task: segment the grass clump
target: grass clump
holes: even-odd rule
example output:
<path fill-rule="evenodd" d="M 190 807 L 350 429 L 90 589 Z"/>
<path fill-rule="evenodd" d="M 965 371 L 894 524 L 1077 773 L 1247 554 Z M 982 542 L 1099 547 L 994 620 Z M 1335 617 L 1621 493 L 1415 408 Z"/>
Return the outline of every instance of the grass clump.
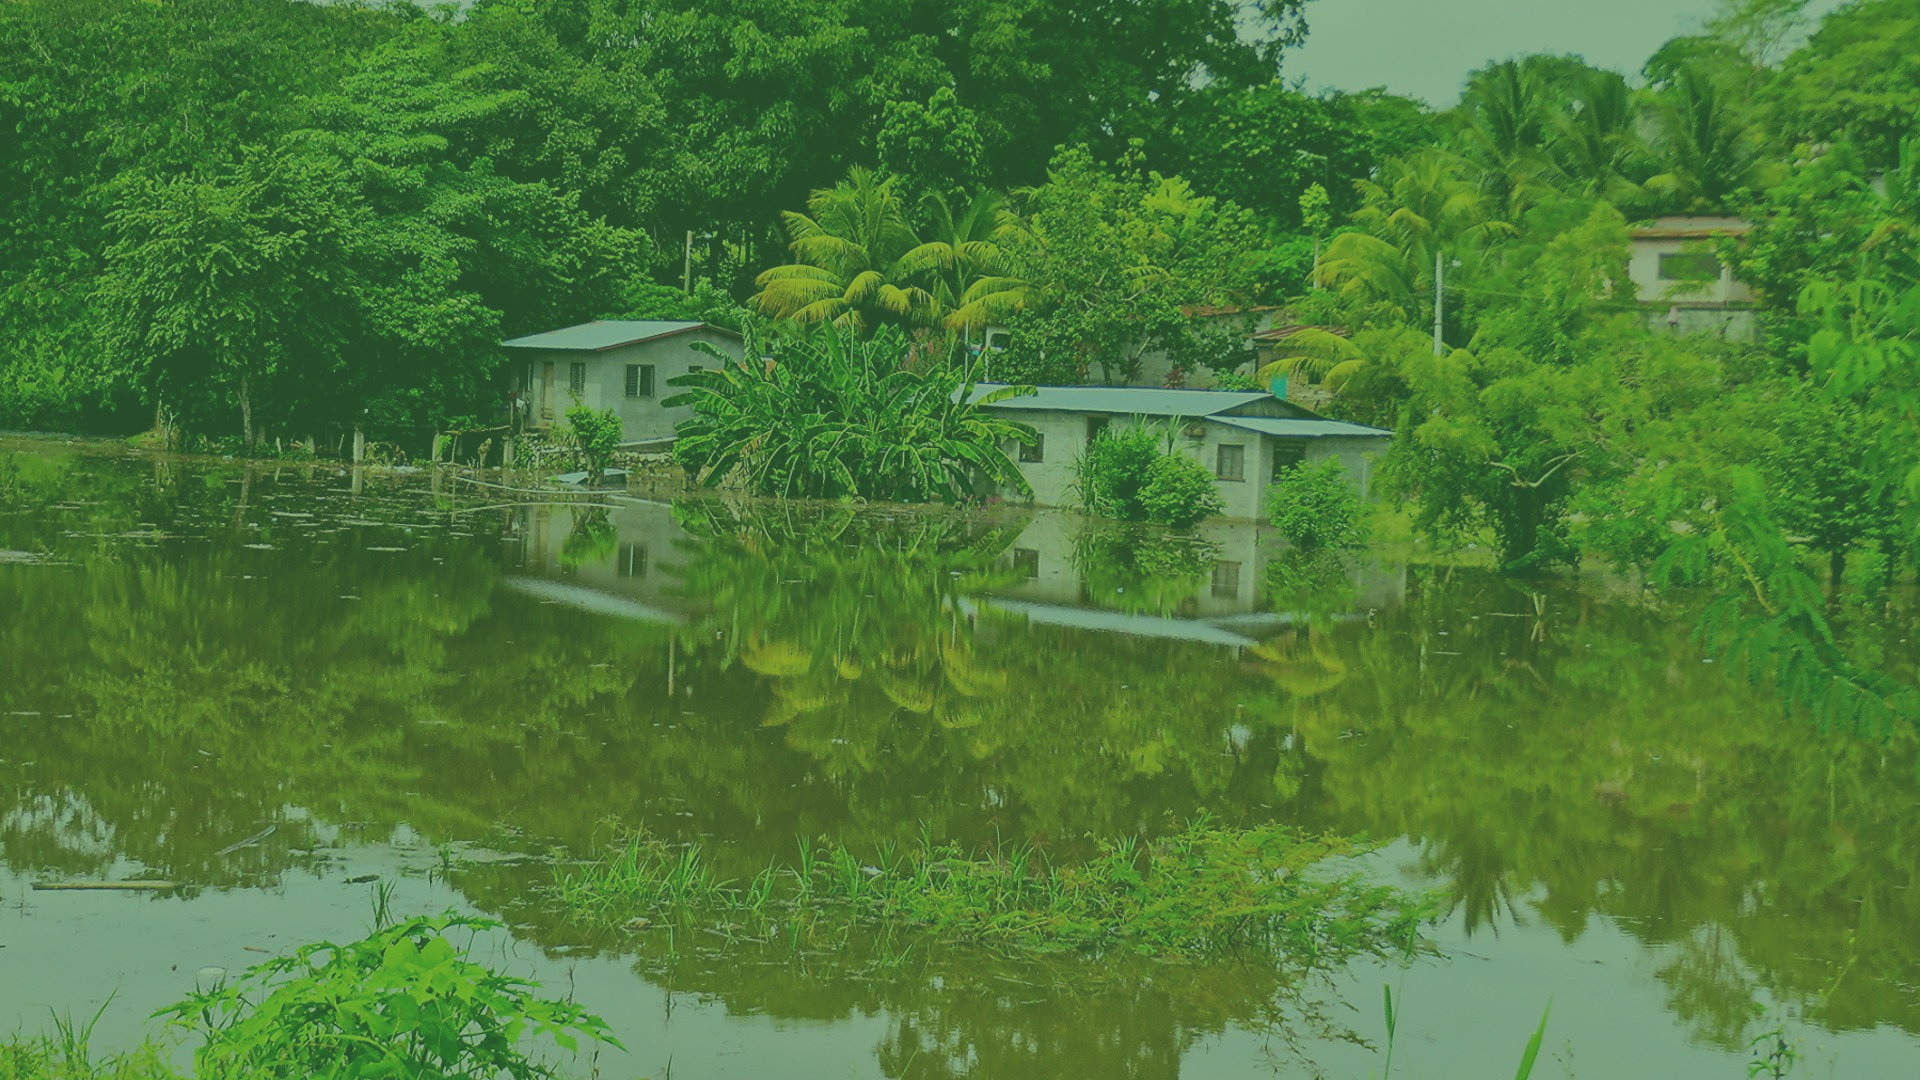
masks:
<path fill-rule="evenodd" d="M 884 846 L 870 863 L 844 847 L 802 844 L 797 866 L 764 868 L 743 887 L 715 877 L 698 845 L 676 848 L 644 835 L 632 836 L 603 858 L 558 875 L 556 896 L 575 913 L 606 923 L 718 914 L 789 920 L 804 918 L 916 928 L 937 940 L 1018 951 L 1103 953 L 1121 950 L 1167 959 L 1198 959 L 1253 952 L 1279 963 L 1314 964 L 1404 948 L 1433 909 L 1426 898 L 1325 871 L 1325 863 L 1365 850 L 1354 841 L 1272 825 L 1238 829 L 1199 821 L 1152 843 L 1127 838 L 1102 844 L 1094 858 L 1058 863 L 1028 845 L 1004 845 L 980 855 L 926 841 L 907 851 Z"/>
<path fill-rule="evenodd" d="M 178 1075 L 168 1066 L 162 1053 L 150 1044 L 125 1054 L 109 1055 L 95 1060 L 84 1042 L 74 1043 L 63 1026 L 60 1036 L 14 1036 L 0 1041 L 0 1080 L 179 1080 Z"/>

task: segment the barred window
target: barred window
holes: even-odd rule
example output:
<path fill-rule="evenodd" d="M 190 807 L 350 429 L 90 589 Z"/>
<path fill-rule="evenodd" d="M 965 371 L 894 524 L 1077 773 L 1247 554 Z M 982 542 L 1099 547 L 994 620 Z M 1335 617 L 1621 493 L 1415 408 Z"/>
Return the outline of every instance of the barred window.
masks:
<path fill-rule="evenodd" d="M 577 396 L 584 394 L 586 383 L 586 377 L 587 365 L 583 362 L 572 362 L 569 368 L 569 388 L 571 393 Z"/>
<path fill-rule="evenodd" d="M 1032 445 L 1023 444 L 1020 451 L 1019 460 L 1023 463 L 1041 463 L 1044 459 L 1044 435 L 1036 435 Z"/>

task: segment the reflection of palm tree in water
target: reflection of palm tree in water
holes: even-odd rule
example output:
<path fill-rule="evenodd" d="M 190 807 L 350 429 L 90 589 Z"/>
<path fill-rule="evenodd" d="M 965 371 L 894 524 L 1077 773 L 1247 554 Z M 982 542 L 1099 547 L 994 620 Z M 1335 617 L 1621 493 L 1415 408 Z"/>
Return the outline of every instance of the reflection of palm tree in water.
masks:
<path fill-rule="evenodd" d="M 762 723 L 787 726 L 789 743 L 843 769 L 870 770 L 885 746 L 898 758 L 915 759 L 932 747 L 937 731 L 966 732 L 980 725 L 979 699 L 1005 690 L 1006 674 L 982 664 L 972 649 L 973 625 L 961 602 L 968 596 L 1016 581 L 1019 572 L 993 566 L 1024 525 L 983 525 L 958 515 L 896 517 L 850 510 L 741 509 L 715 501 L 677 505 L 683 526 L 711 541 L 695 552 L 684 572 L 684 588 L 711 604 L 711 613 L 694 634 L 689 648 L 720 647 L 731 661 L 768 678 L 773 698 Z M 975 737 L 963 736 L 965 749 L 976 756 L 984 750 Z M 922 716 L 932 724 L 902 722 Z"/>

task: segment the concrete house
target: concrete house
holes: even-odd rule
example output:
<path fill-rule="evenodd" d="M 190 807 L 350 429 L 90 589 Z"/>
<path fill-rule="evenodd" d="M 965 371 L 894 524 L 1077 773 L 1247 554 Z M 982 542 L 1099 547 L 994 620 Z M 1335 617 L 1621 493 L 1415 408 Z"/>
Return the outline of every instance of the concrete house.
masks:
<path fill-rule="evenodd" d="M 1041 438 L 1033 447 L 1009 445 L 1039 505 L 1071 505 L 1075 463 L 1095 436 L 1108 427 L 1141 424 L 1172 425 L 1175 450 L 1198 462 L 1212 474 L 1226 504 L 1225 518 L 1260 518 L 1266 485 L 1283 481 L 1295 466 L 1338 456 L 1364 497 L 1369 487 L 1373 460 L 1388 448 L 1391 431 L 1326 418 L 1269 393 L 1117 387 L 1048 387 L 1040 387 L 1035 394 L 1006 400 L 989 407 L 991 412 L 1031 426 Z M 976 388 L 975 399 L 1002 387 L 982 384 Z"/>
<path fill-rule="evenodd" d="M 700 322 L 667 321 L 598 321 L 501 342 L 514 355 L 524 358 L 512 383 L 524 404 L 520 422 L 532 428 L 547 428 L 577 402 L 595 410 L 612 407 L 623 423 L 623 440 L 631 444 L 672 440 L 676 424 L 691 417 L 690 408 L 665 408 L 660 401 L 677 393 L 667 380 L 716 363 L 713 357 L 692 347 L 694 342 L 706 341 L 737 358 L 744 351 L 739 334 Z"/>
<path fill-rule="evenodd" d="M 1723 263 L 1714 250 L 1716 240 L 1742 236 L 1752 230 L 1749 221 L 1731 217 L 1671 217 L 1661 218 L 1631 231 L 1629 273 L 1650 324 L 1680 333 L 1714 332 L 1734 340 L 1751 340 L 1755 327 L 1754 315 L 1755 297 L 1750 287 L 1734 278 L 1731 267 Z"/>

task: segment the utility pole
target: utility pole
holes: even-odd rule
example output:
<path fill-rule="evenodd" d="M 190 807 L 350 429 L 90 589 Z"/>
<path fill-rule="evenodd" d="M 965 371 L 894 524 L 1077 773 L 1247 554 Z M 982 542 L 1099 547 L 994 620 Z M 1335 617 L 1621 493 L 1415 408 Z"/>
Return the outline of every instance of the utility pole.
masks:
<path fill-rule="evenodd" d="M 1444 351 L 1443 337 L 1444 283 L 1444 255 L 1438 248 L 1435 254 L 1434 279 L 1434 311 L 1433 334 L 1433 352 L 1436 357 L 1442 356 Z"/>
<path fill-rule="evenodd" d="M 690 294 L 691 266 L 691 247 L 694 237 L 694 233 L 691 229 L 686 232 L 685 250 L 683 268 L 683 291 Z"/>

